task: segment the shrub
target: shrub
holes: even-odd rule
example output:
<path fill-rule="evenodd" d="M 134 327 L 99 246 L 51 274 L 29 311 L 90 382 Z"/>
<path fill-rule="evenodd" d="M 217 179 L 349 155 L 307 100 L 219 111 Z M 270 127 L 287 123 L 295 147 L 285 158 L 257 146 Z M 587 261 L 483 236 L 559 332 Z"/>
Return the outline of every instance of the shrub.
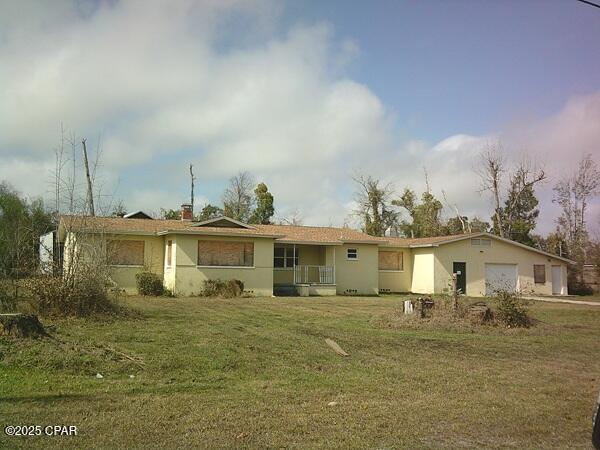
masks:
<path fill-rule="evenodd" d="M 498 302 L 498 310 L 496 315 L 500 322 L 509 327 L 529 327 L 531 324 L 531 320 L 528 314 L 527 309 L 522 298 L 516 293 L 506 290 L 498 290 L 496 293 L 496 298 Z"/>
<path fill-rule="evenodd" d="M 218 279 L 208 279 L 204 281 L 204 287 L 201 295 L 208 297 L 222 297 L 229 298 L 241 296 L 244 289 L 244 285 L 242 281 L 234 279 L 232 279 L 225 281 Z"/>
<path fill-rule="evenodd" d="M 164 295 L 165 291 L 161 277 L 154 273 L 145 271 L 135 274 L 137 291 L 140 295 L 149 296 L 159 296 Z"/>
<path fill-rule="evenodd" d="M 16 311 L 17 303 L 16 299 L 0 281 L 0 313 L 11 313 Z"/>
<path fill-rule="evenodd" d="M 116 314 L 120 309 L 108 294 L 109 282 L 102 272 L 97 272 L 90 268 L 81 268 L 78 272 L 77 277 L 71 278 L 44 275 L 29 279 L 25 285 L 31 296 L 31 306 L 36 313 L 46 316 L 71 316 L 84 317 L 99 314 Z"/>
<path fill-rule="evenodd" d="M 594 291 L 591 287 L 582 281 L 578 280 L 568 285 L 568 290 L 569 294 L 581 296 L 593 295 Z"/>

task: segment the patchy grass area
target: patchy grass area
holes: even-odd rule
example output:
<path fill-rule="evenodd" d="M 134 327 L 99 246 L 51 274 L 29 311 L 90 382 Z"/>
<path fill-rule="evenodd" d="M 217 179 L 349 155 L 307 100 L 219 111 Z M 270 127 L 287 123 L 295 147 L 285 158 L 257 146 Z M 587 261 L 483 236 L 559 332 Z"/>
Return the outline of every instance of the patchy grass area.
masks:
<path fill-rule="evenodd" d="M 600 296 L 599 292 L 589 296 L 573 296 L 568 298 L 570 299 L 582 301 L 589 301 L 600 302 Z"/>
<path fill-rule="evenodd" d="M 0 340 L 0 414 L 2 425 L 77 425 L 78 437 L 0 437 L 0 448 L 50 448 L 301 447 L 376 448 L 403 447 L 461 447 L 590 448 L 591 418 L 600 383 L 600 308 L 531 302 L 531 315 L 542 322 L 529 330 L 455 330 L 385 327 L 385 318 L 398 309 L 403 298 L 387 296 L 379 298 L 283 298 L 233 299 L 127 298 L 126 303 L 142 312 L 144 318 L 111 321 L 73 320 L 53 322 L 51 331 L 58 340 L 28 341 Z M 324 343 L 325 338 L 333 338 L 351 357 L 339 357 Z"/>

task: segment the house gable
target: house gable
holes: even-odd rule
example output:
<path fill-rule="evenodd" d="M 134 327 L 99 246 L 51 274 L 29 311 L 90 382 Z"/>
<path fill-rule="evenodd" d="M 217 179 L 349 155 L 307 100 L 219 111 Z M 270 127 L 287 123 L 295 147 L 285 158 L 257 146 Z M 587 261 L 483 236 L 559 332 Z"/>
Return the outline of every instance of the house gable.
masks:
<path fill-rule="evenodd" d="M 256 229 L 253 227 L 240 221 L 224 216 L 220 216 L 200 222 L 190 225 L 193 227 L 210 227 L 229 228 Z"/>
<path fill-rule="evenodd" d="M 491 233 L 481 232 L 482 233 L 467 234 L 462 237 L 450 239 L 445 241 L 439 242 L 432 246 L 437 246 L 451 243 L 463 240 L 468 239 L 483 237 L 488 238 L 499 241 L 519 247 L 525 250 L 540 254 L 549 257 L 568 263 L 573 264 L 574 262 L 566 258 L 558 256 L 524 244 L 492 234 Z"/>
<path fill-rule="evenodd" d="M 130 219 L 139 219 L 154 220 L 151 216 L 140 210 L 127 214 L 124 215 L 123 218 Z"/>

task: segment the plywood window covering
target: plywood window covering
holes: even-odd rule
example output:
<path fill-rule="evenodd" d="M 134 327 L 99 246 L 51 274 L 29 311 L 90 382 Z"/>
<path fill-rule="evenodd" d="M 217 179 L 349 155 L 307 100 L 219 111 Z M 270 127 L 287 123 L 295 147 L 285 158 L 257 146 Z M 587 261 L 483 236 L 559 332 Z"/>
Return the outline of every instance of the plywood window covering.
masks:
<path fill-rule="evenodd" d="M 403 252 L 393 251 L 379 251 L 379 270 L 386 270 L 403 271 Z"/>
<path fill-rule="evenodd" d="M 546 269 L 545 265 L 534 265 L 534 283 L 538 284 L 542 284 L 546 283 Z"/>
<path fill-rule="evenodd" d="M 172 245 L 173 241 L 172 240 L 168 240 L 167 245 L 167 266 L 171 266 L 172 264 Z"/>
<path fill-rule="evenodd" d="M 144 241 L 134 240 L 112 240 L 107 243 L 107 251 L 108 261 L 110 265 L 119 265 L 130 266 L 128 265 L 141 266 L 144 264 Z"/>
<path fill-rule="evenodd" d="M 198 266 L 229 266 L 252 267 L 254 264 L 254 244 L 250 242 L 205 241 L 201 240 L 198 243 Z"/>

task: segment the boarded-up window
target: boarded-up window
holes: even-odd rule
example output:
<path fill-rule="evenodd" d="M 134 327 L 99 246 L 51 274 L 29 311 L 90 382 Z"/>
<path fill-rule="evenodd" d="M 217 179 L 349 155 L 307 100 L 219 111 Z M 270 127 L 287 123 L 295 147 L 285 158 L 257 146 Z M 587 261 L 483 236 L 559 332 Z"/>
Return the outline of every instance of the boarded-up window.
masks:
<path fill-rule="evenodd" d="M 403 270 L 403 252 L 393 251 L 379 251 L 379 270 L 392 270 L 399 271 Z"/>
<path fill-rule="evenodd" d="M 542 284 L 546 283 L 546 269 L 545 265 L 534 265 L 534 283 L 539 284 L 537 283 Z"/>
<path fill-rule="evenodd" d="M 144 263 L 144 241 L 132 240 L 112 240 L 107 243 L 107 254 L 109 265 L 131 265 L 142 266 Z"/>
<path fill-rule="evenodd" d="M 173 241 L 172 240 L 168 240 L 167 245 L 167 266 L 169 266 L 169 268 L 172 264 L 172 245 Z"/>
<path fill-rule="evenodd" d="M 237 242 L 215 241 L 206 241 L 200 240 L 198 243 L 198 265 L 203 266 L 241 266 L 252 267 L 254 264 L 254 244 L 251 242 Z"/>

